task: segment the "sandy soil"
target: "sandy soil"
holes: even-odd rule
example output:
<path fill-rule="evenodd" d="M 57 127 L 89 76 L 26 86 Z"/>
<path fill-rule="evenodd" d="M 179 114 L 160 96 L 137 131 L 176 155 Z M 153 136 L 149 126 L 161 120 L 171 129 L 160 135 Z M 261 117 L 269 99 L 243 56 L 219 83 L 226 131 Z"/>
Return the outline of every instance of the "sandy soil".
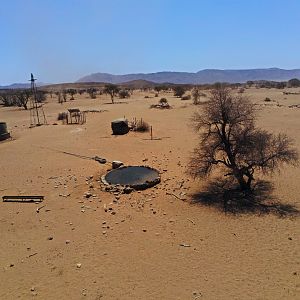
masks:
<path fill-rule="evenodd" d="M 0 108 L 0 121 L 6 121 L 14 140 L 0 143 L 0 195 L 39 194 L 46 196 L 44 202 L 39 204 L 0 202 L 0 299 L 145 299 L 300 299 L 299 218 L 288 216 L 283 218 L 273 213 L 265 214 L 253 213 L 227 214 L 215 207 L 191 203 L 192 196 L 201 190 L 203 183 L 189 178 L 185 173 L 189 156 L 198 138 L 191 129 L 189 120 L 196 107 L 189 101 L 181 101 L 170 94 L 162 94 L 174 108 L 169 110 L 149 109 L 150 104 L 157 103 L 159 98 L 143 98 L 147 94 L 136 91 L 132 97 L 124 103 L 112 105 L 108 96 L 97 96 L 97 100 L 91 100 L 85 95 L 76 95 L 74 100 L 58 105 L 56 97 L 49 97 L 44 107 L 49 125 L 29 129 L 29 112 L 16 108 Z M 162 171 L 162 182 L 154 188 L 122 196 L 117 200 L 113 194 L 102 191 L 98 179 L 109 169 L 106 165 L 64 154 L 58 151 L 71 152 L 91 157 L 97 155 L 112 160 L 120 160 L 129 165 L 147 164 Z M 296 145 L 300 150 L 300 109 L 287 107 L 300 102 L 300 95 L 283 95 L 281 90 L 248 89 L 245 93 L 258 104 L 259 114 L 258 125 L 273 132 L 284 131 L 296 140 Z M 274 183 L 273 195 L 283 204 L 290 204 L 300 209 L 299 189 L 300 177 L 300 168 L 284 168 L 281 173 L 267 179 Z M 141 117 L 153 126 L 154 136 L 161 139 L 151 141 L 148 133 L 130 133 L 124 136 L 111 136 L 110 120 L 124 116 L 129 119 Z M 87 123 L 83 125 L 54 125 L 58 112 L 74 107 L 106 111 L 87 114 Z M 96 196 L 87 199 L 83 196 L 87 190 Z M 114 215 L 104 210 L 104 205 L 113 208 Z M 265 102 L 266 96 L 276 102 Z M 183 200 L 177 198 L 166 193 L 172 193 Z"/>

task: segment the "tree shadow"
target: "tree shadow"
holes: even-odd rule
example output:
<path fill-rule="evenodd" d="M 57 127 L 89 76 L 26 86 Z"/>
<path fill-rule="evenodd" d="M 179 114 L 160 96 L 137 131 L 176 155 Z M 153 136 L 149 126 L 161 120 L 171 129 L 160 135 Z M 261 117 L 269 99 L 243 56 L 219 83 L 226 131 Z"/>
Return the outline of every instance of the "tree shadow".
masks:
<path fill-rule="evenodd" d="M 262 180 L 257 181 L 251 192 L 249 193 L 242 192 L 237 185 L 222 179 L 218 179 L 217 181 L 210 182 L 206 185 L 205 190 L 192 195 L 192 203 L 197 204 L 214 207 L 227 213 L 236 214 L 244 214 L 248 213 L 257 214 L 273 214 L 282 217 L 293 217 L 300 216 L 300 212 L 295 205 L 281 203 L 273 194 L 272 196 L 273 186 L 270 182 Z"/>

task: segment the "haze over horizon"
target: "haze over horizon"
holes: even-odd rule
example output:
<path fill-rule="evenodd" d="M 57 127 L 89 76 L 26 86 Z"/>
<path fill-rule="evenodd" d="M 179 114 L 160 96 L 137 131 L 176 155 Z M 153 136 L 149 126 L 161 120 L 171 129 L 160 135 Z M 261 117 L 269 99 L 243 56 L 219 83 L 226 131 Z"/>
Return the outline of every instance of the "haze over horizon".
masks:
<path fill-rule="evenodd" d="M 197 72 L 204 69 L 248 69 L 276 67 L 286 69 L 295 69 L 300 67 L 300 42 L 297 38 L 300 25 L 298 14 L 300 7 L 300 1 L 269 0 L 245 2 L 234 0 L 199 1 L 195 0 L 180 1 L 176 0 L 154 0 L 149 2 L 134 0 L 123 1 L 119 0 L 105 1 L 85 0 L 67 1 L 49 0 L 42 1 L 32 0 L 26 1 L 13 0 L 1 2 L 0 15 L 0 23 L 3 43 L 0 52 L 0 63 L 1 67 L 0 86 L 17 82 L 26 82 L 31 72 L 43 83 L 73 82 L 86 75 L 99 72 L 115 74 L 146 73 L 168 71 Z"/>

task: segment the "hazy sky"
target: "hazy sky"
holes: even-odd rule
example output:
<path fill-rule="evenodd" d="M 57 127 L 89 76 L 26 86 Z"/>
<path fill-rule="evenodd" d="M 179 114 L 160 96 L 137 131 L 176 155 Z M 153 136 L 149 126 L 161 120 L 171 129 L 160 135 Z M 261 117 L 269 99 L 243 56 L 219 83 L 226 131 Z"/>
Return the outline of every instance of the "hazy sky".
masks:
<path fill-rule="evenodd" d="M 233 69 L 265 67 L 300 68 L 300 0 L 114 0 L 1 0 L 0 5 L 0 85 L 16 82 L 27 82 L 32 71 L 40 82 L 50 83 L 74 81 L 85 75 L 97 72 L 105 72 L 119 74 L 138 72 L 174 71 L 184 71 L 195 72 L 202 69 L 210 68 Z"/>

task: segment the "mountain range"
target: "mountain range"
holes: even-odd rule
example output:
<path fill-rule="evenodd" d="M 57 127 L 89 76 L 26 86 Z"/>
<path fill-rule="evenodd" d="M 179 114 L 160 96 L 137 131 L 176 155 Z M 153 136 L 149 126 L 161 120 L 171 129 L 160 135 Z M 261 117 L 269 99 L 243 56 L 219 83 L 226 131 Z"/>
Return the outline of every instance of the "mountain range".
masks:
<path fill-rule="evenodd" d="M 300 69 L 294 69 L 290 70 L 275 68 L 270 68 L 266 69 L 255 69 L 233 70 L 206 69 L 195 73 L 185 72 L 169 72 L 143 73 L 116 75 L 105 73 L 96 73 L 85 76 L 79 79 L 77 82 L 100 82 L 118 84 L 135 80 L 144 80 L 156 83 L 192 84 L 200 84 L 220 82 L 237 83 L 243 83 L 249 81 L 265 80 L 272 81 L 287 81 L 293 78 L 300 78 Z"/>
<path fill-rule="evenodd" d="M 124 83 L 128 84 L 133 83 L 138 83 L 138 81 L 143 81 L 148 82 L 148 84 L 162 83 L 185 84 L 203 84 L 207 83 L 209 84 L 217 82 L 238 83 L 243 83 L 249 81 L 257 81 L 261 80 L 274 81 L 287 81 L 294 78 L 300 79 L 300 69 L 291 69 L 291 70 L 276 68 L 268 68 L 266 69 L 255 69 L 233 70 L 207 69 L 199 71 L 195 73 L 187 72 L 171 72 L 141 73 L 119 75 L 115 75 L 107 73 L 96 73 L 85 76 L 76 81 L 75 83 L 107 83 L 120 84 Z M 0 89 L 19 89 L 30 88 L 30 83 L 13 83 L 12 85 L 0 86 Z M 41 82 L 36 84 L 39 86 L 49 85 Z"/>
<path fill-rule="evenodd" d="M 13 83 L 13 84 L 2 86 L 0 86 L 0 89 L 27 89 L 31 87 L 31 84 L 29 83 Z M 36 83 L 36 84 L 37 87 L 42 86 L 47 84 L 41 83 Z"/>

